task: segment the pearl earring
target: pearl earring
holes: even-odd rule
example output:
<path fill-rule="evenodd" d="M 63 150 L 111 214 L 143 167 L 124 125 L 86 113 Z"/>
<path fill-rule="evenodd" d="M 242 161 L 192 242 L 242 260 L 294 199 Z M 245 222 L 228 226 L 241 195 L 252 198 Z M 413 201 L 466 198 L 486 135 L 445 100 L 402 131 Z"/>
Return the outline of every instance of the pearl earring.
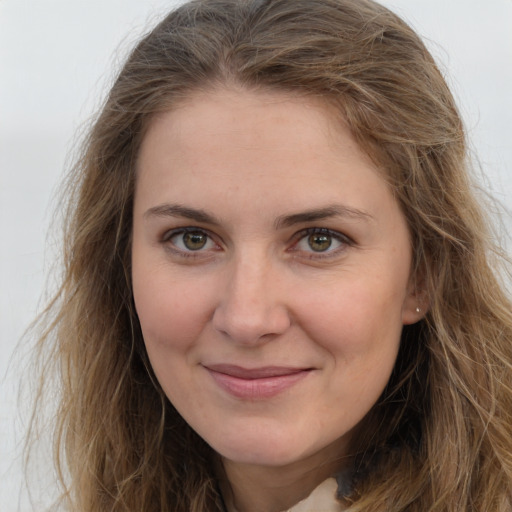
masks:
<path fill-rule="evenodd" d="M 421 308 L 417 307 L 416 306 L 416 310 L 415 308 L 416 313 L 421 313 Z"/>

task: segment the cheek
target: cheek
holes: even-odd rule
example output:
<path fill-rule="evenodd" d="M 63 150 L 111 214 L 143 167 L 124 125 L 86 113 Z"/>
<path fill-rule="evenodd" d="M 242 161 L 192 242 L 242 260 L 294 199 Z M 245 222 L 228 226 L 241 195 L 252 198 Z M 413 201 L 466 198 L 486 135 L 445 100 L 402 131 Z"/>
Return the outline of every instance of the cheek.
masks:
<path fill-rule="evenodd" d="M 401 313 L 404 296 L 402 288 L 397 287 L 388 281 L 380 282 L 376 279 L 354 279 L 353 281 L 347 280 L 344 285 L 330 288 L 311 296 L 303 310 L 303 327 L 315 341 L 334 356 L 337 364 L 342 361 L 348 364 L 359 359 L 358 368 L 363 371 L 367 367 L 382 364 L 387 367 L 394 363 L 402 329 Z"/>
<path fill-rule="evenodd" d="M 201 405 L 196 403 L 200 394 L 195 389 L 190 370 L 195 360 L 195 347 L 207 322 L 209 309 L 205 295 L 192 286 L 190 282 L 184 283 L 175 278 L 171 279 L 163 273 L 160 277 L 155 273 L 138 273 L 134 270 L 133 287 L 134 300 L 149 360 L 156 377 L 169 400 L 177 407 L 185 403 L 201 410 Z M 142 280 L 137 278 L 143 276 Z"/>
<path fill-rule="evenodd" d="M 164 351 L 173 352 L 186 350 L 200 334 L 211 313 L 210 301 L 207 294 L 203 293 L 189 281 L 184 282 L 176 278 L 161 275 L 157 272 L 147 273 L 139 272 L 134 268 L 133 279 L 133 292 L 135 305 L 148 353 Z"/>

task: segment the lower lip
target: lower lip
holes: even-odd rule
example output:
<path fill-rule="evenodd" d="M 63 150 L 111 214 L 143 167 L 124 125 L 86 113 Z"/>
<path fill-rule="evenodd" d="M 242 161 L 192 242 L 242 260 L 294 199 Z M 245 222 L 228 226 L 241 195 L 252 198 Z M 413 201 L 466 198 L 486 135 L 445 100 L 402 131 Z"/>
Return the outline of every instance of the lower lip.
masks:
<path fill-rule="evenodd" d="M 309 374 L 311 370 L 305 370 L 283 375 L 252 379 L 245 379 L 218 372 L 208 369 L 208 371 L 220 388 L 237 398 L 249 400 L 259 400 L 273 397 L 292 387 L 303 379 Z"/>

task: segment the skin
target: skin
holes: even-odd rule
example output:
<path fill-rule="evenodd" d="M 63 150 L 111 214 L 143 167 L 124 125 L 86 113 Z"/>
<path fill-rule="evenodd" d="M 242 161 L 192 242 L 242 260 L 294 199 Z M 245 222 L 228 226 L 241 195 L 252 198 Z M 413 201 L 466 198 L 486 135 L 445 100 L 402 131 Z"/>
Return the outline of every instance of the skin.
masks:
<path fill-rule="evenodd" d="M 195 93 L 172 111 L 155 116 L 143 141 L 138 163 L 133 225 L 132 270 L 134 297 L 150 361 L 164 392 L 185 419 L 221 456 L 225 499 L 240 512 L 277 511 L 292 506 L 340 467 L 349 451 L 352 433 L 383 392 L 396 359 L 402 326 L 419 320 L 418 295 L 412 284 L 410 235 L 402 212 L 378 169 L 356 144 L 346 126 L 333 118 L 328 107 L 317 100 L 278 93 L 227 88 Z M 279 367 L 299 369 L 300 379 L 271 396 L 264 395 L 269 388 L 255 383 L 253 395 L 238 396 L 220 385 L 210 367 L 223 363 L 247 369 Z"/>

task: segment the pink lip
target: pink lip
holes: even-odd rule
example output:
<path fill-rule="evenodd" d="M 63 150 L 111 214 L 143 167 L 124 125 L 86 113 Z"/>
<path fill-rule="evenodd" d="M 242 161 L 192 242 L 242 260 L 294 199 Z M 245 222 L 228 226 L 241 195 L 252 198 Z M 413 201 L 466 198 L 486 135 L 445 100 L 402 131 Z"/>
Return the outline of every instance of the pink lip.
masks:
<path fill-rule="evenodd" d="M 238 398 L 254 400 L 268 398 L 272 397 L 291 387 L 305 377 L 311 372 L 311 368 L 296 368 L 272 366 L 248 369 L 233 365 L 220 364 L 218 365 L 210 365 L 205 367 L 218 385 L 225 391 Z"/>

